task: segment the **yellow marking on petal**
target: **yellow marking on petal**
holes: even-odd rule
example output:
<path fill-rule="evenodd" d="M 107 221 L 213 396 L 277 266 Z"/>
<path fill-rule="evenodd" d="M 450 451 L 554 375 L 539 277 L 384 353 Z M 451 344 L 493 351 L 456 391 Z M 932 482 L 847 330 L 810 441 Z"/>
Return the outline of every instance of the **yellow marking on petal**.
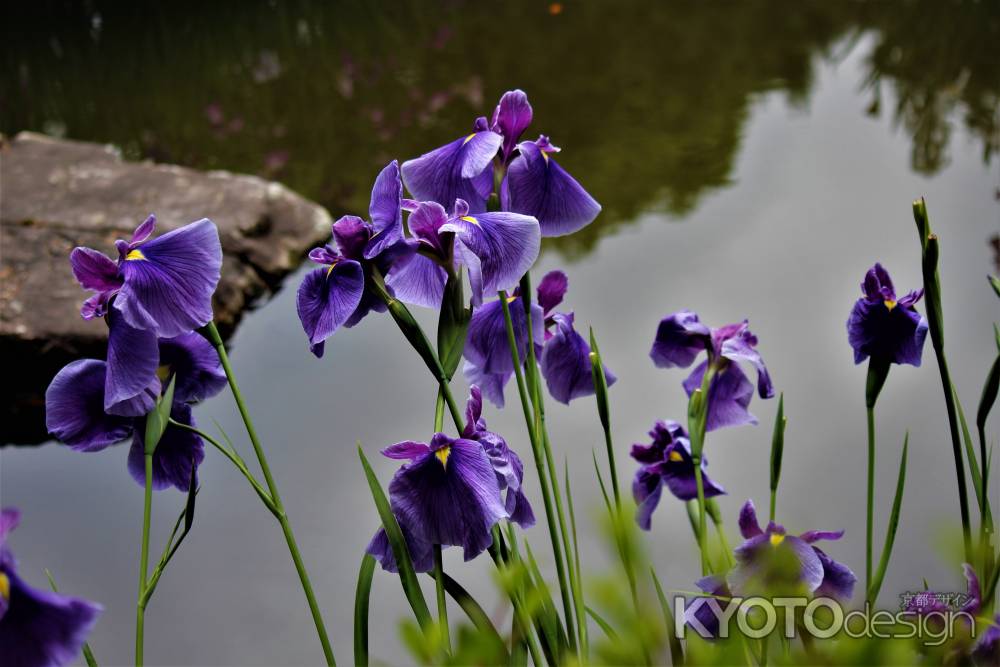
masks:
<path fill-rule="evenodd" d="M 447 464 L 450 454 L 451 447 L 449 445 L 435 451 L 435 455 L 441 462 L 443 467 L 447 468 Z"/>
<path fill-rule="evenodd" d="M 777 533 L 770 534 L 770 541 L 771 545 L 776 547 L 780 545 L 785 539 L 785 535 Z"/>
<path fill-rule="evenodd" d="M 326 273 L 326 277 L 329 278 L 329 277 L 337 263 L 338 262 L 335 262 L 329 266 Z"/>
<path fill-rule="evenodd" d="M 138 249 L 133 249 L 126 255 L 125 259 L 128 261 L 141 260 L 145 260 L 146 258 L 142 252 Z"/>
<path fill-rule="evenodd" d="M 475 133 L 468 135 L 464 140 L 462 145 L 464 146 L 466 144 L 475 136 Z"/>
<path fill-rule="evenodd" d="M 4 573 L 0 571 L 0 596 L 5 600 L 10 600 L 10 582 L 8 576 Z"/>
<path fill-rule="evenodd" d="M 156 373 L 161 382 L 166 382 L 169 377 L 170 377 L 171 369 L 169 365 L 160 365 L 157 370 Z"/>
<path fill-rule="evenodd" d="M 463 216 L 462 215 L 461 220 L 480 226 L 478 221 L 475 217 L 469 216 Z"/>
<path fill-rule="evenodd" d="M 895 300 L 886 300 L 885 299 L 884 304 L 889 311 L 891 311 L 896 307 L 897 303 Z"/>
<path fill-rule="evenodd" d="M 507 303 L 510 304 L 517 300 L 519 297 L 516 295 L 511 295 L 507 297 Z"/>
<path fill-rule="evenodd" d="M 673 462 L 679 462 L 683 461 L 683 457 L 679 452 L 675 450 L 671 450 L 668 455 L 668 459 Z"/>
<path fill-rule="evenodd" d="M 549 157 L 548 153 L 545 151 L 540 151 L 542 156 L 544 159 L 546 163 L 548 163 L 550 158 Z"/>

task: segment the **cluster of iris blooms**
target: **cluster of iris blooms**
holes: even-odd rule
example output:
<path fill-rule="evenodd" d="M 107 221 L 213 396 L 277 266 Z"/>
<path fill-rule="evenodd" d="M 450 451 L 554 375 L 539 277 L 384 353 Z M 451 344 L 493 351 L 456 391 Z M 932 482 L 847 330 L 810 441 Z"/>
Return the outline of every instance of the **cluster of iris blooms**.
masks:
<path fill-rule="evenodd" d="M 587 340 L 576 330 L 574 313 L 559 311 L 569 285 L 563 271 L 549 272 L 533 291 L 530 276 L 543 237 L 572 233 L 593 221 L 601 207 L 553 158 L 558 149 L 545 137 L 521 141 L 534 114 L 524 92 L 504 93 L 491 118 L 477 118 L 471 133 L 411 161 L 389 163 L 375 179 L 367 220 L 350 214 L 332 224 L 332 241 L 308 255 L 318 266 L 307 274 L 297 291 L 297 312 L 312 353 L 319 358 L 337 328 L 357 326 L 369 313 L 389 313 L 438 384 L 433 435 L 387 446 L 381 454 L 404 462 L 383 492 L 360 446 L 359 453 L 381 521 L 363 556 L 356 603 L 355 662 L 367 664 L 367 599 L 375 565 L 397 574 L 424 637 L 435 637 L 433 660 L 461 660 L 448 635 L 446 593 L 460 603 L 483 637 L 496 637 L 503 660 L 557 663 L 592 660 L 588 614 L 606 631 L 610 626 L 584 600 L 572 496 L 561 489 L 546 425 L 545 394 L 562 403 L 593 395 L 606 440 L 610 496 L 595 456 L 595 467 L 609 515 L 618 522 L 631 511 L 619 490 L 607 394 L 616 377 L 604 365 L 592 330 Z M 53 436 L 77 451 L 98 451 L 131 438 L 126 468 L 145 491 L 136 630 L 136 664 L 143 663 L 144 611 L 163 572 L 193 523 L 198 466 L 207 442 L 233 463 L 281 526 L 328 664 L 335 656 L 289 521 L 211 314 L 223 256 L 215 224 L 203 219 L 154 238 L 155 219 L 151 215 L 128 240 L 117 241 L 118 261 L 90 248 L 75 248 L 70 259 L 76 279 L 93 294 L 80 308 L 84 319 L 104 319 L 109 329 L 107 358 L 76 360 L 57 373 L 46 394 L 47 428 Z M 649 354 L 657 368 L 694 368 L 681 384 L 690 401 L 685 423 L 659 420 L 650 432 L 651 442 L 633 445 L 635 524 L 648 531 L 665 489 L 687 506 L 701 556 L 702 578 L 695 583 L 705 594 L 723 598 L 794 593 L 850 601 L 857 581 L 854 573 L 813 544 L 842 537 L 842 531 L 809 531 L 793 536 L 773 519 L 784 440 L 783 407 L 779 404 L 772 455 L 770 520 L 762 529 L 752 499 L 743 504 L 738 523 L 744 543 L 730 551 L 714 499 L 726 490 L 707 475 L 706 434 L 717 429 L 758 423 L 748 409 L 754 393 L 767 400 L 775 390 L 746 320 L 712 329 L 688 310 L 661 319 Z M 914 206 L 922 243 L 930 322 L 915 310 L 923 289 L 897 299 L 889 275 L 878 263 L 867 273 L 847 326 L 856 364 L 868 360 L 869 488 L 865 598 L 874 603 L 889 560 L 903 491 L 906 449 L 879 569 L 873 572 L 874 405 L 892 363 L 918 366 L 928 331 L 940 361 L 954 437 L 961 411 L 943 359 L 936 245 L 920 201 Z M 20 517 L 12 508 L 0 514 L 0 654 L 8 664 L 38 665 L 67 663 L 81 651 L 94 664 L 85 640 L 101 609 L 94 603 L 32 589 L 18 577 L 5 539 Z M 504 438 L 486 426 L 483 397 L 501 409 L 509 380 L 515 377 L 556 569 L 561 610 L 557 609 L 527 544 L 514 531 L 535 524 L 536 513 L 525 491 L 525 464 Z M 989 539 L 988 464 L 984 443 L 978 465 L 970 441 L 966 448 L 982 521 L 978 551 L 973 548 L 960 443 L 955 443 L 965 533 L 970 613 L 988 613 L 996 586 L 995 556 Z M 511 638 L 504 642 L 476 602 L 442 569 L 442 548 L 461 547 L 466 561 L 488 551 L 506 583 L 519 571 L 518 584 L 504 588 L 514 610 Z M 229 384 L 263 475 L 258 479 L 224 433 L 224 443 L 198 428 L 191 406 L 222 391 Z M 187 493 L 186 505 L 151 576 L 148 570 L 151 492 L 171 486 Z M 614 534 L 638 619 L 643 614 L 636 565 L 624 530 Z M 978 659 L 995 655 L 1000 627 L 987 621 L 976 645 L 959 647 Z M 439 310 L 437 345 L 432 345 L 407 305 Z M 1000 373 L 998 357 L 976 416 L 981 439 Z M 432 620 L 415 575 L 427 571 L 435 580 L 439 619 Z M 471 391 L 463 415 L 451 394 L 450 384 L 461 361 Z M 938 611 L 927 596 L 910 602 L 917 614 Z M 717 526 L 721 550 L 709 546 L 706 516 Z M 684 646 L 670 641 L 671 659 L 684 660 Z M 644 645 L 638 654 L 651 663 L 657 647 Z M 443 427 L 447 411 L 454 422 L 455 437 Z M 766 664 L 766 643 L 752 656 Z M 741 364 L 757 372 L 756 388 Z M 708 617 L 692 619 L 718 631 Z"/>

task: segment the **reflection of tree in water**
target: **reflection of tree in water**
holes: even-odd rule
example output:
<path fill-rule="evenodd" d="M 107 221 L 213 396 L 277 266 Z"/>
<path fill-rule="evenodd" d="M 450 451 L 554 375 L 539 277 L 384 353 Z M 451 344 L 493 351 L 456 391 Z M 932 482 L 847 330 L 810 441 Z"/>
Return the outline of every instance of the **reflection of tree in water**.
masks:
<path fill-rule="evenodd" d="M 597 224 L 554 245 L 571 256 L 587 252 L 600 236 L 653 207 L 683 217 L 708 191 L 728 184 L 751 103 L 763 92 L 781 90 L 796 104 L 809 99 L 814 62 L 844 36 L 875 28 L 869 85 L 876 101 L 888 86 L 899 103 L 893 114 L 914 138 L 913 168 L 931 173 L 943 165 L 953 115 L 957 112 L 982 143 L 987 160 L 997 148 L 997 98 L 1000 88 L 990 50 L 997 42 L 997 5 L 803 3 L 792 10 L 759 3 L 704 5 L 625 2 L 570 5 L 551 17 L 543 4 L 457 2 L 439 11 L 416 2 L 399 4 L 392 12 L 356 2 L 331 8 L 322 2 L 278 3 L 274 8 L 213 5 L 187 11 L 175 4 L 140 7 L 126 3 L 94 2 L 93 9 L 40 14 L 7 21 L 0 82 L 1 130 L 64 128 L 69 137 L 119 143 L 129 155 L 210 168 L 225 168 L 278 178 L 337 212 L 364 209 L 372 176 L 390 157 L 410 158 L 465 132 L 476 114 L 487 112 L 501 91 L 517 85 L 529 91 L 538 119 L 530 132 L 546 132 L 565 150 L 559 159 L 606 207 Z M 10 30 L 32 22 L 36 30 Z"/>
<path fill-rule="evenodd" d="M 883 3 L 865 7 L 861 25 L 878 31 L 877 43 L 868 59 L 870 75 L 867 84 L 873 95 L 872 112 L 879 113 L 883 85 L 893 90 L 893 118 L 913 136 L 912 167 L 919 172 L 931 174 L 945 166 L 954 117 L 959 112 L 970 132 L 981 141 L 984 161 L 989 161 L 1000 147 L 1000 3 L 986 2 L 959 5 L 931 1 L 902 8 Z"/>

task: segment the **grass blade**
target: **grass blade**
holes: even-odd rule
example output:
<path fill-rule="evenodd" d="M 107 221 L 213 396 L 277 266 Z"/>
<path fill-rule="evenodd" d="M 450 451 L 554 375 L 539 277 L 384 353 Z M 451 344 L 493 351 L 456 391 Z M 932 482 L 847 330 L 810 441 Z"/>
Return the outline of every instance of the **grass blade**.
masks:
<path fill-rule="evenodd" d="M 594 610 L 590 606 L 585 607 L 586 614 L 590 616 L 598 625 L 608 638 L 613 641 L 618 641 L 618 636 L 613 627 Z"/>
<path fill-rule="evenodd" d="M 683 650 L 680 640 L 676 635 L 674 626 L 675 624 L 672 612 L 671 613 L 670 606 L 654 568 L 651 568 L 651 574 L 667 628 L 667 634 L 671 656 L 672 664 L 676 666 L 683 664 L 684 659 Z"/>
<path fill-rule="evenodd" d="M 369 657 L 368 649 L 369 627 L 369 612 L 370 594 L 376 561 L 371 555 L 366 553 L 362 560 L 356 590 L 354 612 L 354 662 L 357 667 L 364 667 L 368 665 Z"/>
<path fill-rule="evenodd" d="M 456 581 L 446 573 L 443 573 L 444 588 L 447 593 L 462 609 L 479 632 L 481 636 L 497 644 L 506 656 L 506 650 L 504 641 L 487 614 L 473 597 Z M 428 576 L 434 577 L 433 573 L 428 573 Z"/>
<path fill-rule="evenodd" d="M 870 588 L 867 593 L 867 599 L 869 603 L 874 604 L 883 581 L 890 558 L 898 526 L 902 500 L 904 494 L 908 449 L 908 432 L 905 437 L 900 463 L 897 484 L 884 544 L 880 561 Z"/>
<path fill-rule="evenodd" d="M 771 522 L 775 520 L 776 504 L 776 495 L 779 484 L 784 444 L 784 436 L 787 420 L 784 415 L 783 402 L 783 392 L 779 397 L 779 401 L 773 429 L 770 465 L 770 510 L 769 514 Z"/>
<path fill-rule="evenodd" d="M 374 501 L 393 553 L 398 568 L 400 581 L 417 621 L 425 632 L 433 625 L 430 613 L 417 579 L 408 550 L 399 525 L 386 497 L 359 443 L 358 452 Z"/>

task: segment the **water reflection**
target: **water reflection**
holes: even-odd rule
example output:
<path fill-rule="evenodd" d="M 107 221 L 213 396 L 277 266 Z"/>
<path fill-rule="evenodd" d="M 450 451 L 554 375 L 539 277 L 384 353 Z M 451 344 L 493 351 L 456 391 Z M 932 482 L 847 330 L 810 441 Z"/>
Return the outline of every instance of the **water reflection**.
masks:
<path fill-rule="evenodd" d="M 871 30 L 877 31 L 861 85 L 871 97 L 868 112 L 879 115 L 888 88 L 896 101 L 890 113 L 912 138 L 912 168 L 934 174 L 946 163 L 952 124 L 963 122 L 980 143 L 984 161 L 997 151 L 1000 77 L 996 76 L 995 45 L 1000 37 L 1000 5 L 807 3 L 787 12 L 761 2 L 711 6 L 634 2 L 573 4 L 554 15 L 544 3 L 451 3 L 435 9 L 418 2 L 401 2 L 391 11 L 355 2 L 333 6 L 315 1 L 252 7 L 218 5 L 192 13 L 175 3 L 149 7 L 97 1 L 85 7 L 51 5 L 21 19 L 37 29 L 7 31 L 0 102 L 6 109 L 0 130 L 35 129 L 119 144 L 131 157 L 256 173 L 279 180 L 336 211 L 364 208 L 370 174 L 390 157 L 412 157 L 461 133 L 508 87 L 520 86 L 530 93 L 540 124 L 564 150 L 561 160 L 606 207 L 598 223 L 578 235 L 549 242 L 566 255 L 579 256 L 591 250 L 599 237 L 653 209 L 684 218 L 706 193 L 729 184 L 751 106 L 766 91 L 782 90 L 792 105 L 808 106 L 816 60 L 843 57 L 833 46 Z"/>

